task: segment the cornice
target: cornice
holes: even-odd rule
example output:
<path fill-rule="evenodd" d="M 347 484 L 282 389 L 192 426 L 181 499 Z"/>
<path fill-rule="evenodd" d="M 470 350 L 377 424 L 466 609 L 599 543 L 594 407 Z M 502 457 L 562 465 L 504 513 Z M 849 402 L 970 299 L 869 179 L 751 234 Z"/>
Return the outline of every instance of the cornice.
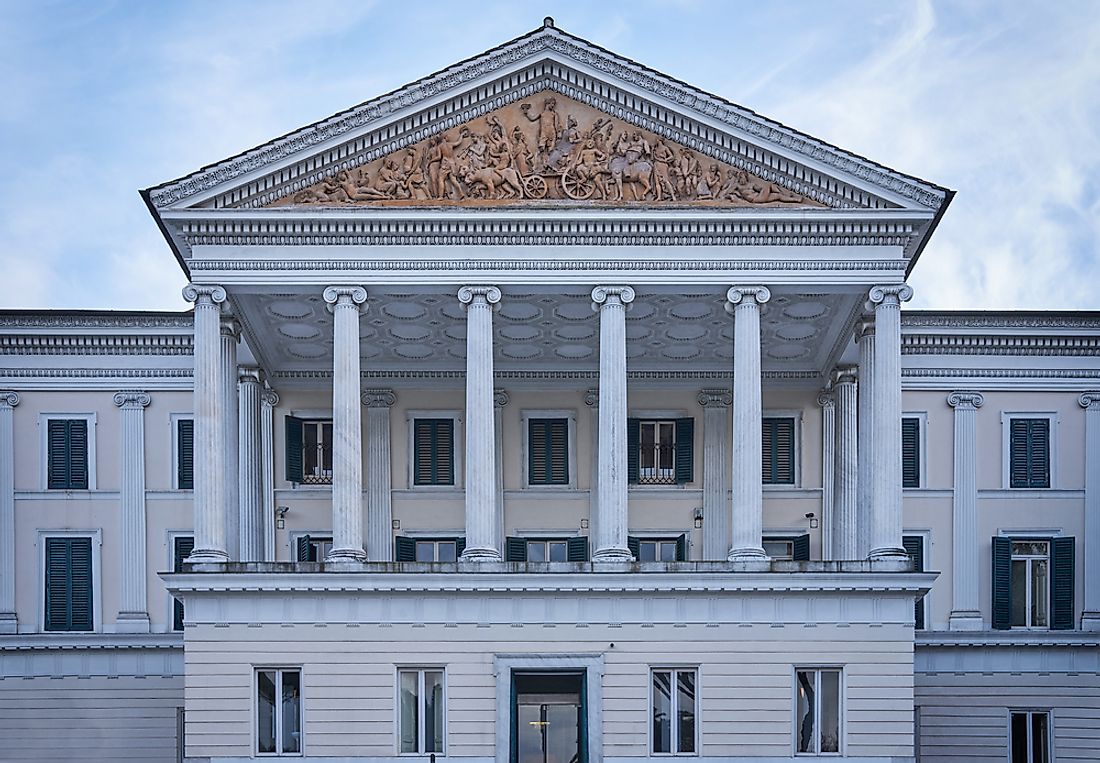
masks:
<path fill-rule="evenodd" d="M 1090 329 L 1100 331 L 1100 311 L 1048 312 L 1030 312 L 1026 311 L 986 313 L 961 312 L 903 311 L 902 316 L 902 330 L 914 328 L 948 328 L 971 329 L 975 328 L 1032 329 Z"/>
<path fill-rule="evenodd" d="M 906 379 L 937 378 L 948 379 L 971 378 L 996 379 L 1015 379 L 1086 380 L 1100 379 L 1100 370 L 1080 369 L 1017 369 L 941 368 L 902 368 L 902 377 Z"/>
<path fill-rule="evenodd" d="M 1009 334 L 944 334 L 904 333 L 902 337 L 902 355 L 1002 355 L 1091 357 L 1100 356 L 1100 333 L 1094 336 L 1044 336 Z"/>
<path fill-rule="evenodd" d="M 193 335 L 151 334 L 105 335 L 101 334 L 90 335 L 86 334 L 59 335 L 55 334 L 9 334 L 0 336 L 0 355 L 157 355 L 193 355 Z"/>
<path fill-rule="evenodd" d="M 11 328 L 78 329 L 137 329 L 160 328 L 182 329 L 190 333 L 193 328 L 193 319 L 191 313 L 137 313 L 116 315 L 112 314 L 85 314 L 63 311 L 22 313 L 12 312 L 0 312 L 0 331 Z"/>
<path fill-rule="evenodd" d="M 191 379 L 193 375 L 193 368 L 159 369 L 82 368 L 34 368 L 12 369 L 0 370 L 0 378 L 39 379 L 178 379 Z"/>
<path fill-rule="evenodd" d="M 361 379 L 372 380 L 464 380 L 467 376 L 465 370 L 374 369 L 361 371 Z M 732 371 L 722 370 L 693 371 L 681 370 L 637 370 L 627 371 L 628 380 L 643 381 L 655 380 L 666 381 L 719 380 L 732 379 Z M 496 379 L 523 381 L 536 380 L 599 380 L 599 370 L 497 370 L 493 373 Z M 766 370 L 761 375 L 766 380 L 819 382 L 822 378 L 818 372 L 800 370 L 782 371 Z M 284 380 L 332 379 L 331 370 L 289 370 L 277 371 L 272 374 L 272 378 Z"/>

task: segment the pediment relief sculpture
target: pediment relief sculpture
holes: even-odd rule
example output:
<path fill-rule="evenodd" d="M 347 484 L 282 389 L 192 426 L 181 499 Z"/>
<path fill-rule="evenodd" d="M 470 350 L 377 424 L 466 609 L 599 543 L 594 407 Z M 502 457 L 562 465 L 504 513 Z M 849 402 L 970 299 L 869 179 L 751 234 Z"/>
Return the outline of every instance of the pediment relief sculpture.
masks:
<path fill-rule="evenodd" d="M 271 206 L 302 205 L 486 205 L 549 201 L 588 202 L 610 204 L 663 204 L 717 206 L 824 206 L 814 200 L 640 128 L 616 121 L 613 117 L 558 94 L 543 92 L 356 168 L 342 170 L 309 187 L 274 202 Z"/>

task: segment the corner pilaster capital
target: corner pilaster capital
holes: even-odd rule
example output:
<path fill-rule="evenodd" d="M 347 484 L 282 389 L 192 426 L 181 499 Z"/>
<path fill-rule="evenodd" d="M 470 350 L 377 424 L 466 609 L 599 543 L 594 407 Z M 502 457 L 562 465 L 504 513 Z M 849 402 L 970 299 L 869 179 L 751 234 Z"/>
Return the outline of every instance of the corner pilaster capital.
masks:
<path fill-rule="evenodd" d="M 588 389 L 584 396 L 584 403 L 589 407 L 593 409 L 597 409 L 599 405 L 599 389 Z"/>
<path fill-rule="evenodd" d="M 954 391 L 947 396 L 947 404 L 952 408 L 965 410 L 969 409 L 973 410 L 984 406 L 984 397 L 981 392 L 973 391 Z"/>
<path fill-rule="evenodd" d="M 367 389 L 362 392 L 361 401 L 364 406 L 370 408 L 388 408 L 394 405 L 397 399 L 393 390 L 389 389 Z"/>
<path fill-rule="evenodd" d="M 141 391 L 120 391 L 113 396 L 114 404 L 124 410 L 141 410 L 148 406 L 151 402 L 151 397 L 148 393 Z"/>
<path fill-rule="evenodd" d="M 835 395 L 827 391 L 821 391 L 817 397 L 817 404 L 823 408 L 831 408 L 835 407 L 836 403 Z"/>
<path fill-rule="evenodd" d="M 256 367 L 240 367 L 238 370 L 238 382 L 246 384 L 261 384 L 263 380 L 261 370 Z"/>
<path fill-rule="evenodd" d="M 771 297 L 770 289 L 762 285 L 753 285 L 749 286 L 731 286 L 727 291 L 726 298 L 727 302 L 726 307 L 727 311 L 732 311 L 731 309 L 742 303 L 749 304 L 763 305 L 769 301 Z"/>
<path fill-rule="evenodd" d="M 323 299 L 329 306 L 330 311 L 338 307 L 350 307 L 355 308 L 361 312 L 366 312 L 366 308 L 361 306 L 367 301 L 367 293 L 364 287 L 356 285 L 333 285 L 323 289 Z"/>
<path fill-rule="evenodd" d="M 1082 407 L 1089 410 L 1095 410 L 1100 409 L 1100 391 L 1088 391 L 1081 394 L 1078 399 L 1078 404 Z"/>
<path fill-rule="evenodd" d="M 861 316 L 856 322 L 854 329 L 854 338 L 857 344 L 864 339 L 869 338 L 873 338 L 875 333 L 875 323 L 873 314 Z"/>
<path fill-rule="evenodd" d="M 493 395 L 494 407 L 499 409 L 505 407 L 510 401 L 510 396 L 508 392 L 503 389 L 495 388 Z"/>
<path fill-rule="evenodd" d="M 0 408 L 15 408 L 21 401 L 21 397 L 17 392 L 9 390 L 0 391 Z"/>
<path fill-rule="evenodd" d="M 732 392 L 727 389 L 704 389 L 699 391 L 697 401 L 699 405 L 705 408 L 710 407 L 728 407 L 732 405 Z"/>
<path fill-rule="evenodd" d="M 221 305 L 227 298 L 227 294 L 223 287 L 215 285 L 193 284 L 187 284 L 182 291 L 182 296 L 186 301 L 194 303 L 196 307 L 205 307 Z"/>
<path fill-rule="evenodd" d="M 599 285 L 592 290 L 591 295 L 594 311 L 601 306 L 628 305 L 635 300 L 636 292 L 632 287 L 624 285 Z"/>
<path fill-rule="evenodd" d="M 492 306 L 497 305 L 501 300 L 502 294 L 499 288 L 491 285 L 467 285 L 460 288 L 457 294 L 458 301 L 468 308 L 472 305 L 483 303 Z"/>
<path fill-rule="evenodd" d="M 868 293 L 868 299 L 871 304 L 876 306 L 885 305 L 900 305 L 900 303 L 911 300 L 913 296 L 913 289 L 905 283 L 900 284 L 880 285 L 872 287 Z"/>
<path fill-rule="evenodd" d="M 277 392 L 270 388 L 265 388 L 261 394 L 261 400 L 262 404 L 269 406 L 273 408 L 278 405 L 280 398 Z"/>
<path fill-rule="evenodd" d="M 219 328 L 221 336 L 239 342 L 241 334 L 241 324 L 236 318 L 229 314 L 223 313 L 220 318 Z"/>
<path fill-rule="evenodd" d="M 852 365 L 844 365 L 834 369 L 832 376 L 832 383 L 834 387 L 843 384 L 856 384 L 858 380 L 858 370 L 856 366 Z"/>

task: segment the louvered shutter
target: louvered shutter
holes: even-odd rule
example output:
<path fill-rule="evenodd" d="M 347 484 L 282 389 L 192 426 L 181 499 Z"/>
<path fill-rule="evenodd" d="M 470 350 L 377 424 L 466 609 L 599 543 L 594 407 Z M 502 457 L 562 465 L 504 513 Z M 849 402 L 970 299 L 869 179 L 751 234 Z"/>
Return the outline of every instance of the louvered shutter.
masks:
<path fill-rule="evenodd" d="M 916 418 L 902 418 L 902 486 L 908 488 L 916 488 L 920 486 L 920 466 L 919 433 L 920 420 Z"/>
<path fill-rule="evenodd" d="M 70 554 L 70 586 L 71 612 L 70 631 L 92 631 L 92 561 L 91 538 L 75 538 L 69 540 Z"/>
<path fill-rule="evenodd" d="M 1029 473 L 1028 477 L 1029 487 L 1036 488 L 1050 488 L 1050 446 L 1049 419 L 1031 419 L 1030 423 L 1029 456 Z"/>
<path fill-rule="evenodd" d="M 627 541 L 627 545 L 628 549 L 635 560 L 638 560 L 640 556 L 640 539 L 635 536 L 628 536 Z"/>
<path fill-rule="evenodd" d="M 640 420 L 636 418 L 627 418 L 627 475 L 629 484 L 637 484 L 640 479 Z"/>
<path fill-rule="evenodd" d="M 512 562 L 527 562 L 527 543 L 525 539 L 520 537 L 507 537 L 505 543 L 505 561 Z"/>
<path fill-rule="evenodd" d="M 688 545 L 687 534 L 685 533 L 680 535 L 676 539 L 676 561 L 680 562 L 688 560 Z"/>
<path fill-rule="evenodd" d="M 88 463 L 88 422 L 83 419 L 68 420 L 68 440 L 69 462 L 68 488 L 73 489 L 87 490 L 89 486 Z"/>
<path fill-rule="evenodd" d="M 794 484 L 794 420 L 789 418 L 767 418 L 762 420 L 762 474 L 764 484 Z"/>
<path fill-rule="evenodd" d="M 173 572 L 181 572 L 184 561 L 192 552 L 194 548 L 194 537 L 189 537 L 179 536 L 174 539 L 174 553 Z M 183 630 L 184 616 L 184 604 L 179 600 L 174 598 L 173 607 L 173 629 L 178 631 Z"/>
<path fill-rule="evenodd" d="M 556 485 L 569 483 L 568 440 L 568 419 L 530 419 L 528 423 L 528 483 L 534 485 L 552 484 Z"/>
<path fill-rule="evenodd" d="M 299 536 L 296 542 L 296 561 L 301 562 L 306 562 L 317 561 L 315 554 L 315 550 L 312 544 L 310 535 Z"/>
<path fill-rule="evenodd" d="M 68 460 L 68 422 L 64 420 L 48 420 L 47 425 L 47 431 L 48 489 L 64 489 L 68 487 L 69 464 Z"/>
<path fill-rule="evenodd" d="M 677 484 L 684 484 L 692 482 L 694 478 L 694 418 L 681 418 L 676 420 L 675 427 L 675 471 Z"/>
<path fill-rule="evenodd" d="M 1074 628 L 1075 568 L 1075 539 L 1071 537 L 1058 537 L 1051 541 L 1051 566 L 1052 570 L 1051 583 L 1051 628 L 1057 630 L 1070 630 Z"/>
<path fill-rule="evenodd" d="M 462 554 L 463 554 L 466 547 L 466 539 L 464 536 L 460 536 L 453 539 L 456 545 L 456 558 L 461 558 Z"/>
<path fill-rule="evenodd" d="M 68 544 L 65 539 L 47 538 L 46 543 L 45 618 L 45 630 L 50 631 L 67 630 L 70 616 L 68 583 L 69 573 Z"/>
<path fill-rule="evenodd" d="M 452 419 L 415 419 L 414 424 L 414 485 L 454 485 L 454 423 Z"/>
<path fill-rule="evenodd" d="M 93 602 L 92 597 L 92 561 L 91 540 L 87 538 L 47 538 L 46 543 L 46 573 L 45 590 L 46 630 L 59 631 L 92 631 Z"/>
<path fill-rule="evenodd" d="M 285 477 L 287 481 L 294 483 L 302 483 L 304 478 L 303 472 L 304 468 L 303 449 L 303 420 L 287 415 L 285 419 Z"/>
<path fill-rule="evenodd" d="M 416 543 L 414 539 L 403 536 L 398 536 L 394 538 L 395 546 L 395 561 L 400 562 L 416 562 Z"/>
<path fill-rule="evenodd" d="M 194 422 L 190 419 L 182 419 L 177 421 L 177 483 L 178 489 L 189 490 L 194 488 L 193 476 L 194 450 Z"/>
<path fill-rule="evenodd" d="M 810 538 L 809 534 L 804 534 L 794 538 L 792 545 L 792 559 L 795 561 L 810 561 Z"/>
<path fill-rule="evenodd" d="M 913 572 L 923 572 L 925 568 L 924 563 L 924 551 L 923 536 L 903 536 L 903 547 L 913 561 Z M 924 629 L 925 625 L 924 618 L 924 596 L 915 601 L 915 629 Z"/>
<path fill-rule="evenodd" d="M 991 624 L 994 629 L 1009 629 L 1011 625 L 1011 539 L 1002 537 L 993 537 L 992 542 L 992 609 Z"/>
<path fill-rule="evenodd" d="M 589 542 L 587 536 L 570 537 L 567 541 L 567 559 L 571 562 L 583 562 L 588 561 L 589 555 Z"/>

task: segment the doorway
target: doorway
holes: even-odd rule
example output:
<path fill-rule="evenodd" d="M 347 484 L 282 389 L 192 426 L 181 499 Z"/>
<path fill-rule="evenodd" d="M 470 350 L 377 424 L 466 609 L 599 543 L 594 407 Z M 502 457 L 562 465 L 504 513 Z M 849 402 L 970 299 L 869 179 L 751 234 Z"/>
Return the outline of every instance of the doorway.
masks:
<path fill-rule="evenodd" d="M 517 671 L 512 674 L 512 708 L 511 763 L 587 763 L 588 756 L 586 686 L 586 673 L 573 671 Z"/>

